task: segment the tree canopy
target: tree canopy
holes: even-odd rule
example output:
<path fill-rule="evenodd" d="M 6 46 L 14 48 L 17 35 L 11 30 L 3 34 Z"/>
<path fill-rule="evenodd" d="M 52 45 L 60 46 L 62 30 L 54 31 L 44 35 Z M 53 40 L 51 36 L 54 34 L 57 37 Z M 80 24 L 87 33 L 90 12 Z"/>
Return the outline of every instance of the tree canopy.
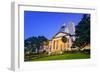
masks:
<path fill-rule="evenodd" d="M 76 27 L 76 32 L 75 30 L 76 36 L 76 41 L 74 42 L 74 46 L 77 46 L 81 48 L 85 46 L 86 44 L 90 44 L 90 14 L 84 14 L 83 17 L 79 23 Z"/>
<path fill-rule="evenodd" d="M 48 42 L 48 39 L 47 38 L 43 36 L 37 36 L 39 37 L 32 36 L 34 37 L 31 37 L 25 40 L 24 43 L 25 43 L 24 46 L 28 49 L 25 51 L 29 51 L 32 52 L 36 50 L 36 49 L 39 50 L 41 45 L 42 47 L 44 44 L 44 42 Z"/>
<path fill-rule="evenodd" d="M 62 40 L 63 43 L 66 43 L 67 41 L 67 39 L 64 35 L 61 40 Z"/>

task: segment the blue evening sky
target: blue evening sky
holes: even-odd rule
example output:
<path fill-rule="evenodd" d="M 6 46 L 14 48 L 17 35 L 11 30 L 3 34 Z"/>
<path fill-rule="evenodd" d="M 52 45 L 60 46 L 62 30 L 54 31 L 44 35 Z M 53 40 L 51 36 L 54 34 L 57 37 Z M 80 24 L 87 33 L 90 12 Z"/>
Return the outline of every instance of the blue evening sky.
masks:
<path fill-rule="evenodd" d="M 50 39 L 59 31 L 61 26 L 65 23 L 66 23 L 66 25 L 71 21 L 75 23 L 76 26 L 82 18 L 83 14 L 75 13 L 65 13 L 51 12 L 43 12 L 29 11 L 24 11 L 24 38 L 26 39 L 33 36 L 44 36 L 49 39 Z"/>

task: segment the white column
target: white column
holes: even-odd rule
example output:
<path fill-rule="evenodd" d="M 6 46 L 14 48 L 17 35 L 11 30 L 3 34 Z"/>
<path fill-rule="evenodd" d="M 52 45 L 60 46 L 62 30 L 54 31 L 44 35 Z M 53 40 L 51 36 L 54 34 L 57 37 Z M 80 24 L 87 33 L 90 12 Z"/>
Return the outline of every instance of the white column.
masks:
<path fill-rule="evenodd" d="M 51 46 L 51 52 L 53 49 L 54 44 L 53 43 L 54 41 L 52 39 Z"/>
<path fill-rule="evenodd" d="M 55 51 L 57 47 L 57 41 L 55 39 Z"/>

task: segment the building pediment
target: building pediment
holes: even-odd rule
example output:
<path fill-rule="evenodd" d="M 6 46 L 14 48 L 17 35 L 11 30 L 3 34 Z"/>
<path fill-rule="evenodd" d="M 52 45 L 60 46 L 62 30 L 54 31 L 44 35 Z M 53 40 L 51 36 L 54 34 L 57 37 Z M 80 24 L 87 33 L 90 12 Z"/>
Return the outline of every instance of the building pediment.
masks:
<path fill-rule="evenodd" d="M 61 37 L 64 36 L 68 36 L 69 34 L 65 32 L 58 32 L 53 38 Z"/>

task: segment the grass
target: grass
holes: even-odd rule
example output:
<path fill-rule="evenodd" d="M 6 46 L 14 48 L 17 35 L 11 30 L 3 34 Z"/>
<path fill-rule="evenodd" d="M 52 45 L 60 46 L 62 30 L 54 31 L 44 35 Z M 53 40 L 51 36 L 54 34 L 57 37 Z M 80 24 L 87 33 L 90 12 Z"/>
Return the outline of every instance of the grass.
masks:
<path fill-rule="evenodd" d="M 45 57 L 35 58 L 37 59 L 32 59 L 29 61 L 43 61 L 56 60 L 66 60 L 70 59 L 68 60 L 73 59 L 86 59 L 90 58 L 90 54 L 80 53 L 65 53 L 62 55 L 54 55 Z"/>

